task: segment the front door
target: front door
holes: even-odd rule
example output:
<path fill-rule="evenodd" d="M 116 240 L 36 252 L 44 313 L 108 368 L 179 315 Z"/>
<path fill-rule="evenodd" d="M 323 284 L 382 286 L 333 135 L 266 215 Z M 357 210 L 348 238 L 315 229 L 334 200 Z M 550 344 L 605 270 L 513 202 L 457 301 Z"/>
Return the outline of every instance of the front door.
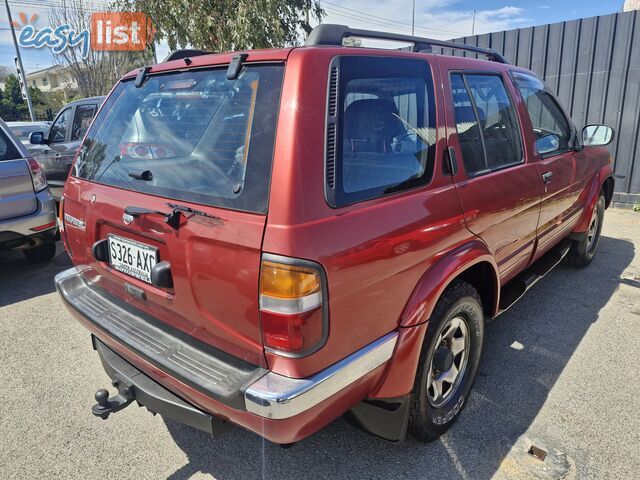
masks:
<path fill-rule="evenodd" d="M 36 158 L 42 166 L 47 178 L 51 192 L 54 196 L 59 197 L 62 193 L 68 173 L 66 165 L 67 159 L 70 155 L 68 142 L 70 137 L 70 126 L 72 122 L 74 107 L 68 107 L 60 112 L 56 118 L 49 132 L 49 142 L 42 151 Z"/>
<path fill-rule="evenodd" d="M 543 82 L 531 75 L 515 71 L 512 75 L 518 89 L 524 100 L 535 136 L 535 149 L 539 172 L 544 181 L 544 191 L 538 231 L 538 246 L 536 250 L 536 259 L 566 235 L 567 231 L 579 220 L 583 205 L 580 200 L 580 194 L 586 186 L 588 163 L 580 160 L 583 154 L 573 149 L 574 128 L 557 101 L 545 88 Z"/>
<path fill-rule="evenodd" d="M 439 59 L 443 72 L 450 72 L 443 80 L 445 91 L 449 96 L 447 103 L 447 131 L 450 154 L 456 157 L 459 170 L 454 179 L 468 229 L 484 241 L 494 256 L 498 265 L 502 283 L 506 282 L 529 263 L 534 249 L 542 191 L 542 183 L 537 164 L 528 161 L 527 149 L 522 139 L 525 135 L 517 115 L 515 91 L 503 72 L 467 71 L 462 72 L 447 68 L 452 63 L 450 59 Z"/>

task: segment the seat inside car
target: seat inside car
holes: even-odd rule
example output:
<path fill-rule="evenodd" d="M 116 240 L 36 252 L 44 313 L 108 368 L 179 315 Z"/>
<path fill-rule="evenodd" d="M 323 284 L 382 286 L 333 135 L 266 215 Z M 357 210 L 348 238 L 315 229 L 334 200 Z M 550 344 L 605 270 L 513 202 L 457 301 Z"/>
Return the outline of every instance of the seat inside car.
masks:
<path fill-rule="evenodd" d="M 422 167 L 415 154 L 417 143 L 413 140 L 407 141 L 406 137 L 409 132 L 398 116 L 398 110 L 394 101 L 386 99 L 358 99 L 349 104 L 344 112 L 343 175 L 345 191 L 362 191 L 382 185 L 403 181 L 421 172 Z"/>

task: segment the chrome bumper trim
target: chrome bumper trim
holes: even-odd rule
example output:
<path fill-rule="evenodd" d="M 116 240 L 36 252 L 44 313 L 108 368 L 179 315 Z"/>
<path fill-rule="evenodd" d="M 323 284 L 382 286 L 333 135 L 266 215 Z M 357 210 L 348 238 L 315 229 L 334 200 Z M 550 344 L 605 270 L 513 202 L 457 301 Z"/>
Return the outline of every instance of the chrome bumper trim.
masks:
<path fill-rule="evenodd" d="M 310 377 L 299 379 L 287 377 L 271 372 L 267 373 L 248 387 L 245 392 L 245 404 L 246 410 L 262 417 L 272 419 L 283 419 L 295 416 L 319 404 L 385 363 L 392 357 L 397 340 L 398 332 L 393 332 L 386 335 L 326 369 Z"/>

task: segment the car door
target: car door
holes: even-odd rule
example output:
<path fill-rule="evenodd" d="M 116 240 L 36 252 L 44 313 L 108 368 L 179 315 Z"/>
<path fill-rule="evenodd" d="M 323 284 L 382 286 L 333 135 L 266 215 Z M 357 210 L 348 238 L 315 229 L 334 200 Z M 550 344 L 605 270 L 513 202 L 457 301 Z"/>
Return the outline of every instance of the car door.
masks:
<path fill-rule="evenodd" d="M 61 194 L 68 174 L 68 170 L 66 165 L 67 159 L 70 155 L 75 155 L 75 150 L 72 154 L 69 150 L 70 128 L 72 122 L 74 107 L 70 106 L 60 111 L 55 120 L 49 132 L 48 143 L 42 151 L 42 154 L 36 157 L 45 172 L 52 194 L 58 198 Z"/>
<path fill-rule="evenodd" d="M 534 153 L 540 174 L 544 182 L 543 195 L 538 232 L 538 244 L 535 255 L 536 259 L 558 242 L 575 224 L 579 219 L 582 207 L 580 193 L 584 190 L 587 179 L 588 162 L 582 161 L 584 155 L 574 149 L 575 129 L 555 97 L 546 89 L 542 81 L 533 75 L 521 72 L 512 72 L 512 77 L 526 107 L 534 136 Z"/>
<path fill-rule="evenodd" d="M 537 165 L 530 161 L 530 153 L 522 140 L 525 135 L 518 117 L 518 101 L 512 86 L 507 80 L 505 73 L 499 71 L 457 70 L 455 59 L 444 58 L 439 60 L 443 71 L 448 73 L 443 79 L 447 102 L 447 130 L 449 153 L 459 167 L 454 179 L 468 229 L 482 239 L 495 257 L 503 284 L 529 264 L 533 252 L 540 207 L 542 184 Z"/>

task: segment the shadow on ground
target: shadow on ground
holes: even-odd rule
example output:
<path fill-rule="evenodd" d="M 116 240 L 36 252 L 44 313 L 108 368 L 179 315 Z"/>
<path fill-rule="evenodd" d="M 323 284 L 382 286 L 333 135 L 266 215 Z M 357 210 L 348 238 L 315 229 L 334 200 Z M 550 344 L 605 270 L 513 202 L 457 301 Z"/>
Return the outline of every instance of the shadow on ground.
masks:
<path fill-rule="evenodd" d="M 53 277 L 61 271 L 69 268 L 73 265 L 59 242 L 56 257 L 49 263 L 35 264 L 28 261 L 21 252 L 12 251 L 0 253 L 0 293 L 0 307 L 9 305 L 53 292 L 55 288 Z"/>
<path fill-rule="evenodd" d="M 339 419 L 309 438 L 286 450 L 261 439 L 258 435 L 236 428 L 214 439 L 201 432 L 170 421 L 166 422 L 173 439 L 188 457 L 188 462 L 168 477 L 175 480 L 189 478 L 197 472 L 208 473 L 221 480 L 263 477 L 268 478 L 354 478 L 413 477 L 486 479 L 498 472 L 503 460 L 519 437 L 524 434 L 544 404 L 550 391 L 592 323 L 598 321 L 599 312 L 607 303 L 621 281 L 620 276 L 633 259 L 634 249 L 632 242 L 602 236 L 598 254 L 590 266 L 580 271 L 560 266 L 539 283 L 517 304 L 497 320 L 487 325 L 484 352 L 475 385 L 466 408 L 456 425 L 440 440 L 429 445 L 410 441 L 400 444 L 390 444 L 354 429 Z"/>

